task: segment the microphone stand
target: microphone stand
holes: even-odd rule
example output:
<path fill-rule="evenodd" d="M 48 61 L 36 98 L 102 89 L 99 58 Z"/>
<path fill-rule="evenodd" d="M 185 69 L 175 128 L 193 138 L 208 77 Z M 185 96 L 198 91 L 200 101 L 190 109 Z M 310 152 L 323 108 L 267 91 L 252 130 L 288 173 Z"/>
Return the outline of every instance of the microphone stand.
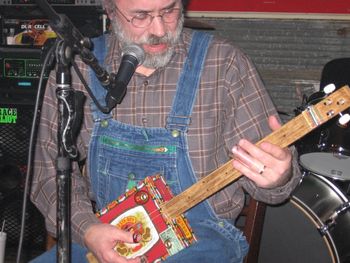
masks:
<path fill-rule="evenodd" d="M 67 16 L 63 14 L 59 14 L 48 4 L 47 0 L 35 0 L 38 5 L 48 17 L 50 26 L 60 39 L 64 40 L 69 48 L 69 52 L 73 52 L 81 57 L 82 61 L 91 68 L 99 81 L 102 87 L 108 91 L 114 90 L 116 93 L 115 99 L 116 103 L 121 103 L 122 100 L 126 92 L 126 87 L 121 87 L 117 85 L 116 74 L 112 73 L 108 73 L 105 69 L 98 64 L 98 61 L 91 50 L 91 42 L 89 38 L 84 37 L 72 23 Z M 88 87 L 86 87 L 89 94 L 96 105 L 103 113 L 109 113 L 115 106 L 106 105 L 102 106 L 96 99 L 94 95 Z"/>
<path fill-rule="evenodd" d="M 58 36 L 58 43 L 56 49 L 56 60 L 57 64 L 56 77 L 56 95 L 58 102 L 58 130 L 57 134 L 58 146 L 58 155 L 56 160 L 57 178 L 57 240 L 57 262 L 64 263 L 71 262 L 71 178 L 70 174 L 72 169 L 71 161 L 77 158 L 78 154 L 75 144 L 76 139 L 75 134 L 80 126 L 81 118 L 78 112 L 82 113 L 82 107 L 85 97 L 82 92 L 76 92 L 71 86 L 71 76 L 70 71 L 71 63 L 74 54 L 79 54 L 84 62 L 88 64 L 102 84 L 107 90 L 109 86 L 114 86 L 113 80 L 108 73 L 108 72 L 98 65 L 97 60 L 89 49 L 90 47 L 90 41 L 82 36 L 80 32 L 75 28 L 68 18 L 64 15 L 56 13 L 46 0 L 36 0 L 37 4 L 44 12 L 48 16 L 50 25 Z M 96 104 L 102 112 L 111 112 L 110 108 Z M 89 92 L 95 102 L 96 103 L 96 98 Z"/>
<path fill-rule="evenodd" d="M 68 48 L 63 40 L 57 46 L 56 54 L 60 55 L 55 57 L 57 62 L 56 81 L 57 86 L 56 91 L 56 96 L 58 100 L 58 130 L 57 134 L 58 146 L 58 155 L 56 161 L 56 166 L 57 172 L 56 176 L 57 184 L 57 237 L 57 262 L 71 262 L 71 233 L 70 228 L 71 202 L 71 159 L 77 158 L 77 150 L 73 144 L 75 140 L 72 136 L 73 126 L 73 122 L 75 118 L 75 93 L 71 86 L 71 82 L 70 67 L 68 61 L 71 59 L 65 55 L 68 54 L 69 46 Z"/>
<path fill-rule="evenodd" d="M 72 168 L 71 161 L 77 158 L 78 154 L 75 144 L 75 134 L 74 127 L 77 128 L 81 120 L 77 120 L 78 115 L 76 109 L 81 109 L 82 107 L 84 96 L 82 92 L 76 92 L 71 86 L 71 76 L 70 69 L 73 56 L 76 53 L 78 46 L 85 44 L 80 33 L 63 20 L 51 7 L 45 0 L 36 0 L 37 4 L 49 18 L 50 25 L 58 36 L 55 54 L 57 64 L 56 77 L 56 93 L 58 108 L 58 119 L 57 142 L 58 152 L 56 160 L 57 205 L 57 262 L 64 263 L 71 262 L 71 172 Z M 80 37 L 77 44 L 77 40 L 74 36 Z"/>

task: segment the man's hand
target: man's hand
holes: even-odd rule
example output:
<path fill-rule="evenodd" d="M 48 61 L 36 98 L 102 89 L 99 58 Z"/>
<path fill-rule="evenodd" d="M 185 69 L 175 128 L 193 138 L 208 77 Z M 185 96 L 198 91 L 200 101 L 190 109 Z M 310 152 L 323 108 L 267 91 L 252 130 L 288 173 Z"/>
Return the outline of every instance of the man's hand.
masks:
<path fill-rule="evenodd" d="M 292 154 L 288 148 L 283 148 L 267 142 L 264 142 L 258 147 L 243 138 L 232 150 L 234 157 L 233 163 L 234 167 L 251 180 L 254 181 L 257 186 L 264 188 L 272 188 L 284 185 L 291 178 L 291 172 Z M 269 125 L 273 132 L 274 131 L 280 128 L 280 124 L 275 116 L 269 116 Z"/>
<path fill-rule="evenodd" d="M 138 242 L 140 238 L 132 233 L 121 230 L 109 224 L 97 224 L 89 227 L 85 234 L 84 238 L 85 244 L 88 248 L 97 258 L 99 263 L 140 263 L 142 259 L 138 258 L 128 260 L 124 257 L 120 256 L 114 249 L 114 248 L 118 242 L 133 243 Z"/>

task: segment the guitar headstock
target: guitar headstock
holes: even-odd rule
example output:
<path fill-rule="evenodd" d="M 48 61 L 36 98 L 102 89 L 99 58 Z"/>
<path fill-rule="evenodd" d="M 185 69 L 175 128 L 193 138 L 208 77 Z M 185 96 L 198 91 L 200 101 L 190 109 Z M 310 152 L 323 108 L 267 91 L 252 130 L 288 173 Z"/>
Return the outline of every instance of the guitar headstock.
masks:
<path fill-rule="evenodd" d="M 341 88 L 330 94 L 319 102 L 317 104 L 309 106 L 306 110 L 301 113 L 309 119 L 309 123 L 312 127 L 320 125 L 324 123 L 337 115 L 343 111 L 350 107 L 350 90 L 349 86 L 345 86 Z"/>

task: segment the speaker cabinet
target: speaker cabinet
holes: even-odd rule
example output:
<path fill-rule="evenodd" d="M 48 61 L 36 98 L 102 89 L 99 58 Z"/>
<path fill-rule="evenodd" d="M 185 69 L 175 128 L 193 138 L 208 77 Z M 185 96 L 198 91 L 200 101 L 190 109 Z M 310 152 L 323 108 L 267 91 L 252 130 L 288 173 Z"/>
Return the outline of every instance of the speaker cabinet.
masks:
<path fill-rule="evenodd" d="M 12 104 L 1 103 L 0 98 L 0 220 L 1 224 L 5 219 L 5 231 L 7 235 L 5 262 L 15 262 L 10 260 L 15 258 L 19 241 L 21 224 L 23 200 L 23 188 L 27 166 L 27 159 L 30 133 L 33 120 L 34 105 L 24 105 L 12 103 Z M 26 223 L 23 242 L 23 259 L 28 260 L 40 253 L 44 252 L 46 232 L 43 217 L 30 201 L 28 201 L 27 210 L 25 215 Z"/>

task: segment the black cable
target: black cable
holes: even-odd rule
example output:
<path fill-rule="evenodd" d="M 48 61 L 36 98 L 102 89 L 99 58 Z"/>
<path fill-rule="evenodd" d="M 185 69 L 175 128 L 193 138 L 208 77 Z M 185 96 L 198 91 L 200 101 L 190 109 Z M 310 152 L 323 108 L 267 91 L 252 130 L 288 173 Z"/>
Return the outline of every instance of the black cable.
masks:
<path fill-rule="evenodd" d="M 36 126 L 38 116 L 39 108 L 41 105 L 40 101 L 42 92 L 44 75 L 46 71 L 49 59 L 50 59 L 52 54 L 56 47 L 56 44 L 51 47 L 46 56 L 43 63 L 43 67 L 41 71 L 36 98 L 34 112 L 29 142 L 28 157 L 26 175 L 25 183 L 24 187 L 23 200 L 22 211 L 21 228 L 19 242 L 17 253 L 16 263 L 20 263 L 21 256 L 23 244 L 23 239 L 24 235 L 26 214 L 28 194 L 29 190 L 29 185 L 31 176 L 32 164 L 33 155 L 34 137 L 36 133 L 37 129 L 37 124 Z"/>
<path fill-rule="evenodd" d="M 71 61 L 71 63 L 74 69 L 78 76 L 88 93 L 90 97 L 96 105 L 99 110 L 104 113 L 109 113 L 110 110 L 109 109 L 107 106 L 103 107 L 97 100 L 95 96 L 91 90 L 89 86 L 85 80 L 79 68 L 75 62 L 76 61 Z"/>

